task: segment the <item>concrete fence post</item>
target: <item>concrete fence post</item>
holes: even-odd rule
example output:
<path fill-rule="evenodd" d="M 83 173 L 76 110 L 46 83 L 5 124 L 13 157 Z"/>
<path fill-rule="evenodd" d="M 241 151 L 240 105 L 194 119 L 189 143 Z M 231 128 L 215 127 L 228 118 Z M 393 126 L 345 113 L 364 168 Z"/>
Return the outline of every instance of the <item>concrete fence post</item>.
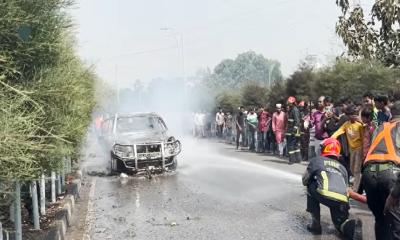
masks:
<path fill-rule="evenodd" d="M 65 157 L 63 158 L 64 162 L 63 167 L 61 173 L 61 184 L 62 192 L 64 192 L 65 188 L 65 179 L 67 171 L 67 157 Z"/>
<path fill-rule="evenodd" d="M 32 197 L 32 213 L 34 229 L 36 230 L 40 230 L 40 220 L 39 213 L 38 200 L 37 183 L 36 181 L 32 181 L 31 183 Z"/>
<path fill-rule="evenodd" d="M 52 171 L 51 174 L 51 201 L 52 203 L 56 203 L 56 187 L 55 183 L 56 179 L 56 175 L 54 171 Z"/>
<path fill-rule="evenodd" d="M 15 221 L 15 205 L 14 201 L 16 200 L 13 200 L 13 202 L 9 207 L 9 214 L 10 212 L 9 216 L 9 220 L 14 223 Z"/>
<path fill-rule="evenodd" d="M 40 213 L 43 217 L 46 213 L 46 208 L 45 204 L 46 202 L 45 191 L 46 193 L 45 184 L 45 176 L 43 172 L 40 179 Z"/>
<path fill-rule="evenodd" d="M 69 156 L 67 157 L 67 161 L 68 167 L 67 172 L 70 173 L 72 172 L 72 164 L 71 157 Z"/>
<path fill-rule="evenodd" d="M 62 192 L 61 187 L 61 174 L 60 171 L 57 175 L 57 195 L 61 195 Z"/>
<path fill-rule="evenodd" d="M 64 192 L 65 190 L 65 175 L 66 177 L 65 171 L 63 171 L 60 177 L 61 179 L 61 191 Z"/>
<path fill-rule="evenodd" d="M 21 190 L 20 182 L 16 180 L 15 185 L 15 197 L 14 201 L 15 207 L 14 206 L 15 214 L 15 220 L 14 224 L 15 228 L 15 239 L 18 240 L 22 240 L 22 230 L 21 211 L 21 194 L 20 190 Z"/>
<path fill-rule="evenodd" d="M 3 233 L 2 224 L 0 221 L 0 240 L 3 240 Z"/>

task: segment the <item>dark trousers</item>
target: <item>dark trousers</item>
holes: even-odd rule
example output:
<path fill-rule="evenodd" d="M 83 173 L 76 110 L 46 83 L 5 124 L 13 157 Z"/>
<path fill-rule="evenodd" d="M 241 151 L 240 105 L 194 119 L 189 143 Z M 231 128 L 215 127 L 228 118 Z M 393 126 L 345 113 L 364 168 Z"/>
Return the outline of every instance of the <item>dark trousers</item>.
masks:
<path fill-rule="evenodd" d="M 339 231 L 341 231 L 341 225 L 347 221 L 349 217 L 349 204 L 344 202 L 335 201 L 327 198 L 318 193 L 315 186 L 311 186 L 308 188 L 307 201 L 307 211 L 311 213 L 315 218 L 320 219 L 320 203 L 326 206 L 330 209 L 331 217 L 332 221 L 335 227 Z"/>
<path fill-rule="evenodd" d="M 242 140 L 242 147 L 244 144 L 245 139 L 244 132 L 244 127 L 241 128 L 241 131 L 237 126 L 236 131 L 236 145 L 237 149 L 239 146 L 240 136 Z"/>
<path fill-rule="evenodd" d="M 290 133 L 286 135 L 287 143 L 287 148 L 289 156 L 289 162 L 293 163 L 297 163 L 301 162 L 301 154 L 300 150 L 299 137 L 296 137 L 295 134 L 290 134 Z"/>
<path fill-rule="evenodd" d="M 268 151 L 272 151 L 270 152 L 275 153 L 277 149 L 277 146 L 274 132 L 272 131 L 272 127 L 268 132 L 267 130 L 267 137 L 266 150 Z"/>
<path fill-rule="evenodd" d="M 258 149 L 259 152 L 264 152 L 268 149 L 266 148 L 268 141 L 267 136 L 267 132 L 260 131 L 258 132 L 259 136 L 258 139 L 259 144 Z"/>
<path fill-rule="evenodd" d="M 221 138 L 222 138 L 223 134 L 223 125 L 217 125 L 217 136 Z"/>
<path fill-rule="evenodd" d="M 309 157 L 309 152 L 310 136 L 309 132 L 304 132 L 306 133 L 302 133 L 300 138 L 301 152 L 301 156 L 303 161 L 308 161 Z"/>
<path fill-rule="evenodd" d="M 362 179 L 362 183 L 366 193 L 367 197 L 367 202 L 370 209 L 375 217 L 375 235 L 377 240 L 389 240 L 400 239 L 400 210 L 399 208 L 394 211 L 388 212 L 390 213 L 385 215 L 383 213 L 386 200 L 389 195 L 394 184 L 397 178 L 391 169 L 377 172 L 375 171 L 370 171 L 367 167 L 363 172 Z"/>
<path fill-rule="evenodd" d="M 249 150 L 255 150 L 255 144 L 256 144 L 255 140 L 255 136 L 256 130 L 255 128 L 250 126 L 249 128 L 250 140 L 250 145 Z"/>

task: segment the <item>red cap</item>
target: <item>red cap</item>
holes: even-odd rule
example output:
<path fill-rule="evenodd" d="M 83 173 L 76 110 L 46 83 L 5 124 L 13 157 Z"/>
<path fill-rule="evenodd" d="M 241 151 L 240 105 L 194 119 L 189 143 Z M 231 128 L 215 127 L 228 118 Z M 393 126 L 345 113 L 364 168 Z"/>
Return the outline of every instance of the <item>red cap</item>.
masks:
<path fill-rule="evenodd" d="M 340 143 L 337 139 L 333 138 L 326 138 L 321 144 L 321 156 L 331 156 L 340 157 L 341 147 Z"/>
<path fill-rule="evenodd" d="M 292 104 L 296 102 L 296 98 L 292 96 L 290 96 L 287 101 L 287 102 Z"/>

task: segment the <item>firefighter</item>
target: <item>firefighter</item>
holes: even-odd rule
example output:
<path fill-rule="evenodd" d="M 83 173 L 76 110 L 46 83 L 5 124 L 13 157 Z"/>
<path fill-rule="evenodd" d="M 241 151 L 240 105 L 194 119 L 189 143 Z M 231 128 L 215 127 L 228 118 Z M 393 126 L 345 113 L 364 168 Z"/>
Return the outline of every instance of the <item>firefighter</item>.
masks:
<path fill-rule="evenodd" d="M 349 213 L 348 180 L 348 174 L 346 169 L 339 161 L 341 147 L 339 141 L 333 138 L 327 138 L 321 144 L 321 155 L 311 159 L 306 171 L 303 176 L 303 185 L 307 187 L 307 211 L 311 213 L 312 223 L 307 226 L 307 229 L 314 234 L 321 234 L 322 232 L 320 221 L 320 203 L 330 208 L 331 217 L 336 229 L 343 235 L 345 239 L 362 239 L 362 223 L 360 219 L 349 219 Z"/>
<path fill-rule="evenodd" d="M 308 104 L 307 106 L 304 101 L 301 101 L 298 106 L 300 111 L 301 117 L 300 138 L 299 142 L 300 140 L 301 153 L 302 161 L 308 161 L 309 157 L 310 134 L 310 128 L 309 130 L 310 124 L 310 113 L 308 108 Z"/>
<path fill-rule="evenodd" d="M 296 101 L 295 97 L 292 96 L 287 99 L 288 109 L 287 129 L 286 133 L 287 145 L 289 157 L 289 164 L 292 164 L 301 162 L 300 139 L 301 114 L 296 105 Z"/>
<path fill-rule="evenodd" d="M 363 165 L 363 169 L 362 184 L 365 190 L 367 197 L 367 203 L 375 218 L 375 235 L 377 240 L 381 240 L 400 239 L 400 210 L 399 206 L 400 196 L 400 183 L 397 174 L 400 170 L 400 101 L 396 101 L 391 108 L 392 114 L 392 119 L 388 122 L 383 123 L 376 131 Z"/>

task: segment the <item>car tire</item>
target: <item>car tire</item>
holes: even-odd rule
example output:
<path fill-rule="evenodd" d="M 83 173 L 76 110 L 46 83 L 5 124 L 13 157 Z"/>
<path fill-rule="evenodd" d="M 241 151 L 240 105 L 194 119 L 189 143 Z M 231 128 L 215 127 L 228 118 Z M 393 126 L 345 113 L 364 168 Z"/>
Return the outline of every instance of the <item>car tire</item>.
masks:
<path fill-rule="evenodd" d="M 169 167 L 169 170 L 176 171 L 176 170 L 178 166 L 177 157 L 174 157 L 172 163 Z"/>
<path fill-rule="evenodd" d="M 119 173 L 118 163 L 116 159 L 112 156 L 111 155 L 110 166 L 110 171 L 111 175 L 115 175 Z"/>

